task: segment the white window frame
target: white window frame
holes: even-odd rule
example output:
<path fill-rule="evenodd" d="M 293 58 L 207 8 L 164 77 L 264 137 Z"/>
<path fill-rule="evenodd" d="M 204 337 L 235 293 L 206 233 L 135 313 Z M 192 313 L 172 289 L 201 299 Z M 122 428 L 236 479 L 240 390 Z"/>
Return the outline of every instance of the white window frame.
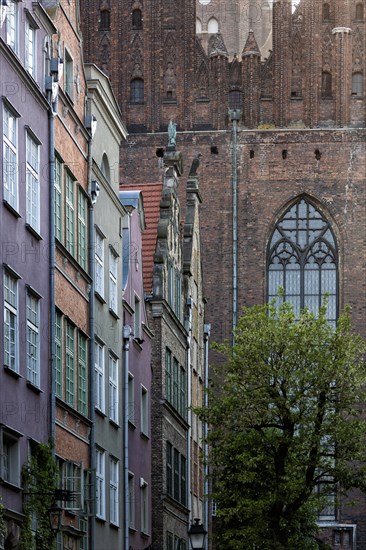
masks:
<path fill-rule="evenodd" d="M 63 502 L 63 507 L 68 510 L 71 511 L 83 510 L 84 506 L 84 473 L 83 466 L 81 462 L 66 461 L 62 463 L 62 488 L 71 492 L 72 494 L 72 499 Z"/>
<path fill-rule="evenodd" d="M 119 526 L 119 465 L 119 461 L 113 457 L 110 457 L 110 482 L 109 486 L 110 494 L 110 523 L 116 526 Z"/>
<path fill-rule="evenodd" d="M 149 435 L 149 399 L 148 390 L 142 384 L 141 387 L 141 433 L 147 436 Z"/>
<path fill-rule="evenodd" d="M 19 443 L 20 435 L 16 435 L 12 430 L 8 430 L 5 426 L 0 425 L 0 478 L 9 483 L 20 488 L 21 477 L 20 458 L 20 447 Z"/>
<path fill-rule="evenodd" d="M 66 403 L 76 409 L 77 404 L 76 399 L 76 347 L 75 326 L 66 319 L 65 336 L 65 347 L 66 369 L 66 380 L 65 395 Z M 72 347 L 69 345 L 72 341 Z"/>
<path fill-rule="evenodd" d="M 129 371 L 128 376 L 128 421 L 133 424 L 134 424 L 135 420 L 135 410 L 134 381 L 134 377 Z"/>
<path fill-rule="evenodd" d="M 3 183 L 4 181 L 3 196 L 4 199 L 13 209 L 18 210 L 19 195 L 18 186 L 18 123 L 17 119 L 18 117 L 13 110 L 4 104 L 3 109 Z"/>
<path fill-rule="evenodd" d="M 118 313 L 118 294 L 117 290 L 118 272 L 118 256 L 114 250 L 111 247 L 109 250 L 109 308 L 112 312 Z"/>
<path fill-rule="evenodd" d="M 119 423 L 119 402 L 118 397 L 119 393 L 118 386 L 118 358 L 113 354 L 109 352 L 109 415 L 110 419 L 117 424 Z"/>
<path fill-rule="evenodd" d="M 78 334 L 78 411 L 87 416 L 88 414 L 88 340 L 86 336 L 80 332 Z"/>
<path fill-rule="evenodd" d="M 15 372 L 19 374 L 19 332 L 18 328 L 19 324 L 18 313 L 18 279 L 11 273 L 5 269 L 4 274 L 4 365 Z M 13 300 L 10 299 L 12 295 Z"/>
<path fill-rule="evenodd" d="M 149 502 L 148 485 L 146 481 L 141 477 L 140 486 L 140 493 L 141 515 L 141 532 L 148 535 L 149 525 Z"/>
<path fill-rule="evenodd" d="M 24 62 L 25 68 L 33 78 L 36 78 L 36 29 L 32 24 L 28 17 L 26 17 L 25 24 L 25 57 Z"/>
<path fill-rule="evenodd" d="M 19 42 L 18 31 L 18 2 L 14 0 L 8 0 L 6 15 L 6 42 L 9 47 L 16 53 L 18 53 Z"/>
<path fill-rule="evenodd" d="M 65 173 L 65 198 L 66 202 L 65 213 L 65 221 L 66 225 L 65 230 L 65 246 L 72 256 L 76 255 L 75 254 L 75 240 L 76 242 L 75 233 L 75 181 L 70 173 L 66 168 Z"/>
<path fill-rule="evenodd" d="M 57 156 L 55 159 L 55 237 L 61 241 L 62 241 L 63 227 L 63 222 L 62 211 L 63 213 L 62 204 L 62 199 L 63 177 L 63 164 Z"/>
<path fill-rule="evenodd" d="M 136 528 L 135 527 L 136 518 L 135 509 L 135 477 L 133 473 L 129 471 L 128 476 L 128 506 L 129 504 L 128 515 L 129 527 L 132 529 Z"/>
<path fill-rule="evenodd" d="M 136 294 L 135 293 L 134 300 L 134 339 L 141 339 L 141 302 L 140 297 Z"/>
<path fill-rule="evenodd" d="M 105 452 L 96 448 L 96 517 L 100 519 L 105 519 L 106 508 L 105 503 Z"/>
<path fill-rule="evenodd" d="M 95 407 L 103 413 L 105 412 L 105 346 L 98 341 L 95 341 L 95 393 L 96 391 L 95 400 Z"/>
<path fill-rule="evenodd" d="M 40 388 L 40 333 L 39 335 L 40 327 L 40 299 L 29 289 L 27 289 L 26 300 L 26 353 L 27 375 L 27 381 L 36 387 Z"/>
<path fill-rule="evenodd" d="M 95 292 L 99 294 L 103 299 L 104 295 L 104 237 L 96 227 L 95 230 Z"/>
<path fill-rule="evenodd" d="M 39 144 L 28 130 L 26 133 L 26 221 L 38 234 L 40 231 L 40 191 L 39 168 Z"/>
<path fill-rule="evenodd" d="M 63 375 L 62 360 L 63 352 L 62 348 L 63 338 L 63 318 L 61 313 L 57 309 L 56 313 L 55 322 L 56 331 L 55 332 L 55 357 L 56 379 L 56 385 L 55 390 L 56 396 L 62 398 L 63 396 Z"/>
<path fill-rule="evenodd" d="M 68 50 L 65 48 L 64 60 L 65 64 L 64 77 L 64 90 L 72 101 L 74 98 L 74 66 L 73 59 L 70 54 Z"/>
<path fill-rule="evenodd" d="M 88 243 L 87 234 L 87 199 L 81 187 L 78 187 L 78 262 L 86 272 L 87 266 L 88 257 L 87 250 Z"/>

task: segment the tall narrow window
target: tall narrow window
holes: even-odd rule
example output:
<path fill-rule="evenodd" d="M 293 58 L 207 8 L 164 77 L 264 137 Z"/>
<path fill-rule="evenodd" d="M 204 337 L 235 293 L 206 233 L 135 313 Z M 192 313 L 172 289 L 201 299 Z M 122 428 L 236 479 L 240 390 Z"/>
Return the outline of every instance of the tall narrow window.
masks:
<path fill-rule="evenodd" d="M 180 385 L 179 389 L 180 393 L 179 398 L 179 411 L 181 415 L 185 418 L 186 416 L 186 373 L 184 368 L 180 366 Z"/>
<path fill-rule="evenodd" d="M 9 0 L 7 4 L 6 29 L 6 41 L 8 45 L 16 52 L 18 51 L 18 5 L 17 1 L 13 0 Z"/>
<path fill-rule="evenodd" d="M 141 30 L 143 26 L 143 22 L 142 13 L 140 9 L 134 9 L 132 13 L 132 28 L 135 30 Z"/>
<path fill-rule="evenodd" d="M 39 145 L 28 131 L 26 137 L 26 221 L 38 234 L 40 230 L 40 192 L 39 169 Z"/>
<path fill-rule="evenodd" d="M 148 427 L 148 418 L 149 420 L 148 409 L 149 404 L 148 401 L 148 392 L 146 388 L 142 386 L 141 389 L 141 432 L 147 436 L 149 432 Z"/>
<path fill-rule="evenodd" d="M 18 171 L 17 148 L 17 117 L 11 110 L 4 106 L 3 113 L 3 172 L 4 192 L 3 196 L 5 201 L 15 209 L 18 210 Z"/>
<path fill-rule="evenodd" d="M 99 294 L 102 297 L 104 297 L 104 239 L 98 230 L 96 228 L 95 233 L 95 292 Z"/>
<path fill-rule="evenodd" d="M 66 353 L 66 393 L 65 395 L 66 399 L 66 403 L 73 407 L 77 406 L 76 405 L 75 400 L 75 328 L 70 322 L 66 321 L 66 347 L 65 345 Z"/>
<path fill-rule="evenodd" d="M 62 398 L 63 396 L 62 370 L 62 315 L 57 310 L 55 321 L 55 359 L 56 381 L 56 396 Z"/>
<path fill-rule="evenodd" d="M 166 447 L 166 492 L 169 496 L 173 496 L 173 447 L 171 443 L 167 442 Z"/>
<path fill-rule="evenodd" d="M 181 504 L 186 505 L 186 459 L 182 454 L 180 457 L 180 500 Z"/>
<path fill-rule="evenodd" d="M 27 367 L 27 379 L 33 386 L 40 387 L 40 343 L 39 330 L 40 326 L 39 311 L 39 299 L 28 289 L 26 300 L 26 321 L 27 325 L 26 332 L 26 347 L 27 353 L 26 357 Z"/>
<path fill-rule="evenodd" d="M 110 248 L 109 253 L 109 306 L 110 310 L 117 314 L 118 312 L 118 294 L 117 290 L 118 268 L 118 257 L 114 250 Z"/>
<path fill-rule="evenodd" d="M 141 484 L 141 495 L 140 493 L 141 501 L 141 532 L 145 534 L 149 533 L 148 532 L 148 520 L 149 516 L 148 501 L 148 485 L 145 480 L 142 479 Z"/>
<path fill-rule="evenodd" d="M 173 361 L 173 401 L 172 403 L 176 410 L 179 411 L 179 364 L 176 358 L 174 358 Z"/>
<path fill-rule="evenodd" d="M 211 34 L 215 34 L 219 32 L 219 27 L 218 22 L 216 18 L 213 17 L 209 19 L 208 24 L 208 33 Z"/>
<path fill-rule="evenodd" d="M 66 225 L 65 244 L 68 251 L 74 256 L 75 252 L 75 188 L 74 181 L 72 178 L 70 173 L 66 170 L 65 179 L 66 201 Z"/>
<path fill-rule="evenodd" d="M 284 294 L 284 300 L 293 304 L 296 315 L 299 315 L 301 308 L 308 307 L 314 314 L 318 312 L 325 294 L 328 294 L 328 302 L 327 317 L 330 323 L 334 324 L 337 316 L 338 272 L 338 258 L 336 240 L 329 223 L 322 213 L 307 199 L 301 198 L 287 210 L 281 219 L 277 222 L 270 241 L 268 251 L 268 300 L 277 297 L 279 288 L 283 288 Z"/>
<path fill-rule="evenodd" d="M 110 494 L 110 522 L 114 525 L 119 526 L 119 499 L 118 495 L 119 489 L 119 479 L 118 464 L 118 460 L 111 457 L 110 460 L 110 488 L 109 486 Z"/>
<path fill-rule="evenodd" d="M 324 71 L 322 74 L 322 82 L 321 95 L 323 99 L 331 99 L 332 97 L 332 77 L 331 73 Z"/>
<path fill-rule="evenodd" d="M 15 372 L 19 372 L 18 331 L 18 290 L 17 279 L 8 272 L 6 270 L 4 273 L 4 365 Z"/>
<path fill-rule="evenodd" d="M 135 421 L 135 412 L 134 414 L 135 408 L 134 387 L 134 378 L 129 372 L 128 377 L 128 419 L 133 425 Z"/>
<path fill-rule="evenodd" d="M 100 11 L 100 20 L 99 29 L 102 30 L 110 30 L 110 10 L 106 8 L 105 8 Z"/>
<path fill-rule="evenodd" d="M 131 92 L 130 99 L 131 103 L 139 104 L 143 104 L 144 102 L 144 83 L 143 79 L 139 78 L 136 78 L 131 81 Z"/>
<path fill-rule="evenodd" d="M 330 19 L 330 7 L 328 3 L 324 3 L 326 4 L 323 4 L 323 21 L 329 21 Z"/>
<path fill-rule="evenodd" d="M 71 100 L 73 99 L 74 91 L 74 84 L 73 65 L 73 61 L 68 51 L 66 49 L 65 51 L 65 64 L 64 85 L 64 89 L 66 93 L 67 93 Z"/>
<path fill-rule="evenodd" d="M 118 362 L 117 358 L 113 355 L 109 353 L 109 416 L 112 421 L 118 424 L 119 420 L 119 402 L 118 397 L 119 393 L 118 388 Z"/>
<path fill-rule="evenodd" d="M 139 298 L 135 295 L 134 306 L 134 338 L 136 339 L 140 339 L 141 337 L 141 303 Z"/>
<path fill-rule="evenodd" d="M 129 527 L 133 529 L 135 528 L 135 478 L 133 474 L 129 472 L 128 477 L 128 488 L 129 520 Z"/>
<path fill-rule="evenodd" d="M 98 449 L 96 451 L 96 517 L 101 519 L 105 519 L 105 452 Z"/>
<path fill-rule="evenodd" d="M 88 343 L 87 339 L 84 335 L 79 332 L 78 339 L 78 409 L 82 414 L 87 415 L 88 413 L 88 369 L 87 371 L 88 363 Z"/>
<path fill-rule="evenodd" d="M 100 342 L 95 342 L 95 404 L 96 408 L 103 412 L 105 411 L 105 398 L 104 375 L 104 346 L 99 343 Z"/>
<path fill-rule="evenodd" d="M 173 496 L 175 500 L 179 501 L 180 499 L 180 455 L 178 450 L 174 448 L 173 451 L 173 477 L 174 481 L 173 486 Z"/>
<path fill-rule="evenodd" d="M 58 240 L 62 241 L 62 176 L 63 178 L 62 171 L 62 164 L 60 160 L 56 156 L 55 163 L 55 221 L 54 219 L 55 227 L 55 236 Z"/>
<path fill-rule="evenodd" d="M 78 261 L 82 268 L 86 271 L 87 269 L 87 199 L 80 187 L 78 190 Z"/>
<path fill-rule="evenodd" d="M 361 97 L 363 96 L 363 75 L 361 72 L 357 72 L 352 75 L 352 96 Z"/>
<path fill-rule="evenodd" d="M 26 70 L 30 73 L 33 78 L 35 78 L 35 59 L 36 35 L 36 31 L 28 19 L 26 19 L 25 26 L 25 66 Z"/>
<path fill-rule="evenodd" d="M 166 399 L 170 402 L 172 401 L 172 356 L 171 351 L 167 348 L 166 347 L 165 360 L 165 395 Z"/>
<path fill-rule="evenodd" d="M 363 21 L 364 17 L 364 7 L 362 3 L 358 3 L 357 5 L 356 3 L 356 12 L 355 10 L 356 20 L 359 21 Z"/>
<path fill-rule="evenodd" d="M 0 425 L 0 447 L 2 451 L 0 463 L 0 477 L 4 480 L 16 486 L 20 486 L 21 471 L 20 460 L 20 448 L 19 439 L 21 435 L 13 431 L 8 430 Z"/>

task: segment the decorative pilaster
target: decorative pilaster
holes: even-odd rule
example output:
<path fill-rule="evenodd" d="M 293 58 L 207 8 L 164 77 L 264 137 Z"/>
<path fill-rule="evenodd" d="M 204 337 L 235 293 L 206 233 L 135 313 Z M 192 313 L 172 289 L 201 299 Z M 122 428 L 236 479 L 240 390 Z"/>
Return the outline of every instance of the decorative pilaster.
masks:
<path fill-rule="evenodd" d="M 291 90 L 291 49 L 292 11 L 291 0 L 274 0 L 273 9 L 273 46 L 274 66 L 273 82 L 274 116 L 276 125 L 280 127 L 286 127 L 288 123 L 289 109 L 289 101 Z"/>
<path fill-rule="evenodd" d="M 305 58 L 305 66 L 307 69 L 305 75 L 304 97 L 305 101 L 305 124 L 311 128 L 317 126 L 319 120 L 321 89 L 321 82 L 322 72 L 321 61 L 322 59 L 320 53 L 322 48 L 321 33 L 322 9 L 322 3 L 317 0 L 307 0 L 304 11 L 305 39 L 305 43 L 308 45 L 304 52 Z"/>
<path fill-rule="evenodd" d="M 226 127 L 228 108 L 228 89 L 227 84 L 228 78 L 228 53 L 221 34 L 219 33 L 212 36 L 209 43 L 210 73 L 210 84 L 211 98 L 213 106 L 212 121 L 213 119 L 213 126 L 218 129 L 223 129 Z"/>
<path fill-rule="evenodd" d="M 249 128 L 254 128 L 259 124 L 260 118 L 260 83 L 261 57 L 260 52 L 253 30 L 250 30 L 247 41 L 242 53 L 242 80 L 244 84 L 245 93 L 244 94 L 244 110 L 244 125 Z"/>
<path fill-rule="evenodd" d="M 333 40 L 333 48 L 335 53 L 334 60 L 334 81 L 335 111 L 335 122 L 338 127 L 344 127 L 350 124 L 350 105 L 352 81 L 352 41 L 351 18 L 351 5 L 355 3 L 348 0 L 336 0 L 335 19 L 335 26 L 332 30 Z"/>

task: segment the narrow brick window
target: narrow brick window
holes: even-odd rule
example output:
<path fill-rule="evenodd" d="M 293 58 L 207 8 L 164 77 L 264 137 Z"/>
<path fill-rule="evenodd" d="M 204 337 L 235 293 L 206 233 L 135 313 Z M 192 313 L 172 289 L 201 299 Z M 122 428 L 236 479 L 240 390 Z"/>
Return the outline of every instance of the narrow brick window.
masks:
<path fill-rule="evenodd" d="M 363 21 L 364 19 L 364 7 L 362 3 L 358 3 L 356 6 L 356 11 L 355 16 L 356 14 L 356 20 L 359 21 Z"/>
<path fill-rule="evenodd" d="M 242 92 L 239 90 L 231 90 L 229 93 L 229 109 L 235 110 L 243 108 L 242 107 Z"/>
<path fill-rule="evenodd" d="M 131 93 L 130 97 L 131 103 L 138 104 L 143 104 L 144 102 L 144 83 L 143 79 L 137 78 L 136 78 L 131 81 Z"/>
<path fill-rule="evenodd" d="M 132 28 L 135 30 L 141 30 L 143 27 L 143 22 L 142 13 L 140 9 L 134 9 L 132 13 Z"/>
<path fill-rule="evenodd" d="M 362 97 L 363 93 L 363 75 L 361 72 L 357 72 L 352 75 L 352 96 L 361 97 Z"/>
<path fill-rule="evenodd" d="M 322 98 L 327 99 L 331 99 L 332 97 L 332 77 L 331 73 L 324 71 L 322 74 L 322 87 L 321 92 Z"/>
<path fill-rule="evenodd" d="M 110 30 L 110 13 L 109 9 L 105 8 L 101 10 L 100 15 L 100 20 L 99 29 L 102 30 Z"/>
<path fill-rule="evenodd" d="M 330 7 L 328 3 L 325 3 L 323 6 L 323 21 L 329 21 L 330 19 Z"/>

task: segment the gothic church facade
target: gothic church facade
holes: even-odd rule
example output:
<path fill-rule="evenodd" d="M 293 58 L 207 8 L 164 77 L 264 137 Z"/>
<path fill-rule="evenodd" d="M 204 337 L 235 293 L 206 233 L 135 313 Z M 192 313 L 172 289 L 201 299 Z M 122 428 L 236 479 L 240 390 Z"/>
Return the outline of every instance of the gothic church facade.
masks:
<path fill-rule="evenodd" d="M 209 0 L 115 0 L 83 0 L 85 57 L 100 66 L 110 77 L 129 132 L 121 157 L 120 183 L 161 182 L 163 150 L 167 141 L 166 132 L 170 119 L 177 123 L 177 148 L 182 152 L 187 174 L 193 158 L 201 152 L 200 187 L 203 198 L 201 221 L 202 255 L 207 320 L 212 326 L 211 338 L 215 341 L 230 337 L 241 307 L 263 302 L 280 286 L 284 286 L 286 298 L 297 308 L 307 305 L 316 310 L 325 291 L 330 295 L 329 319 L 333 321 L 345 304 L 351 304 L 354 327 L 366 337 L 366 56 L 366 0 L 300 0 L 294 10 L 291 0 L 275 0 L 268 7 L 272 24 L 254 20 L 253 9 L 267 14 L 261 1 L 245 2 L 253 7 L 249 21 L 241 19 L 240 2 Z M 324 537 L 336 548 L 365 548 L 366 542 L 365 497 L 355 494 L 354 506 L 332 506 L 321 518 Z M 237 16 L 230 19 L 223 6 L 238 6 Z"/>

